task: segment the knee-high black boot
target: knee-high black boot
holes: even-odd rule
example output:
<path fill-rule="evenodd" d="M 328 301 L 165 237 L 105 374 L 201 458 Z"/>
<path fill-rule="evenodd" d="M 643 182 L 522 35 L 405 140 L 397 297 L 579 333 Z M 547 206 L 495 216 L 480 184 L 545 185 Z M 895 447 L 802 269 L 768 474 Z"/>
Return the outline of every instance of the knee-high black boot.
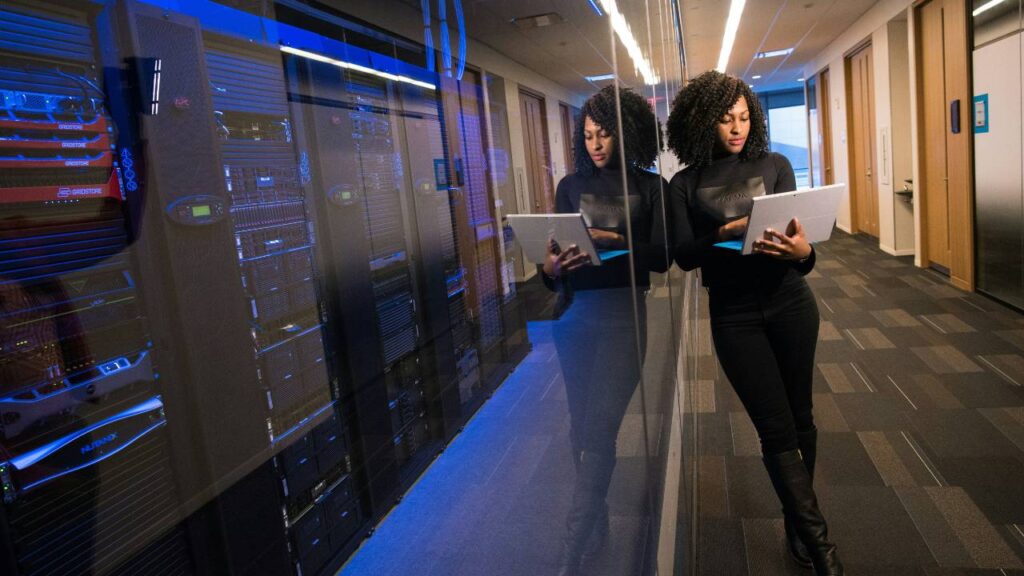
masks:
<path fill-rule="evenodd" d="M 788 517 L 784 517 L 785 533 L 789 552 L 794 561 L 802 566 L 810 568 L 812 564 L 810 556 L 807 550 Z M 817 430 L 813 428 L 797 433 L 799 449 L 805 466 L 813 482 L 816 458 Z"/>
<path fill-rule="evenodd" d="M 571 576 L 579 574 L 581 562 L 589 539 L 606 505 L 605 500 L 615 464 L 614 454 L 608 455 L 583 450 L 577 472 L 572 504 L 566 523 L 567 530 L 559 564 L 559 576 Z"/>
<path fill-rule="evenodd" d="M 809 553 L 815 572 L 819 576 L 841 576 L 845 573 L 838 556 L 835 544 L 828 540 L 827 524 L 818 506 L 810 476 L 798 450 L 792 450 L 784 453 L 764 456 L 764 462 L 775 490 L 783 506 L 784 514 L 790 522 Z"/>

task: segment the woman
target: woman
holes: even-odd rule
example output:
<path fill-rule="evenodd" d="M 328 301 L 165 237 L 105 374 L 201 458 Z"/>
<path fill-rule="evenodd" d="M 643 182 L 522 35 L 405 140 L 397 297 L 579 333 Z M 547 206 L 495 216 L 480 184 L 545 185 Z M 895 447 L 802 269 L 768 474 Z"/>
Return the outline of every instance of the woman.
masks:
<path fill-rule="evenodd" d="M 668 123 L 668 145 L 688 168 L 675 175 L 670 185 L 670 201 L 675 227 L 674 259 L 685 271 L 700 267 L 702 282 L 708 291 L 712 337 L 722 368 L 745 407 L 759 435 L 764 463 L 784 510 L 788 547 L 795 560 L 822 575 L 844 574 L 834 545 L 827 538 L 827 529 L 812 486 L 817 434 L 812 415 L 812 380 L 819 319 L 815 298 L 803 277 L 815 266 L 815 251 L 806 240 L 800 223 L 794 218 L 785 232 L 767 230 L 755 243 L 753 256 L 715 244 L 744 237 L 753 196 L 796 190 L 793 170 L 785 156 L 769 152 L 764 117 L 757 99 L 744 80 L 712 71 L 699 75 L 676 96 Z"/>
<path fill-rule="evenodd" d="M 653 165 L 658 153 L 658 122 L 645 99 L 625 88 L 619 91 L 622 133 L 621 147 L 614 86 L 602 89 L 583 104 L 575 135 L 575 173 L 562 178 L 556 190 L 556 210 L 561 213 L 582 213 L 597 249 L 630 250 L 630 254 L 603 260 L 600 266 L 589 265 L 592 256 L 575 246 L 559 247 L 553 242 L 542 268 L 546 285 L 560 293 L 564 311 L 552 329 L 566 387 L 570 416 L 570 436 L 576 475 L 559 574 L 577 574 L 585 551 L 601 544 L 609 531 L 608 507 L 605 500 L 616 460 L 616 438 L 627 407 L 639 381 L 645 345 L 646 311 L 644 296 L 649 284 L 649 271 L 663 272 L 669 267 L 661 189 L 668 184 L 659 176 L 644 170 Z M 628 192 L 623 190 L 624 169 Z"/>

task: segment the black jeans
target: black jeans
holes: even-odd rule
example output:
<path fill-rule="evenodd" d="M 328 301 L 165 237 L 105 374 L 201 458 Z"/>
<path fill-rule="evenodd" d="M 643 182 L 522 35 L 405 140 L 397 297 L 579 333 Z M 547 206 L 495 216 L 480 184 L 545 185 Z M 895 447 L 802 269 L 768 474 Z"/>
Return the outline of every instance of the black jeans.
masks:
<path fill-rule="evenodd" d="M 722 368 L 747 411 L 759 435 L 763 454 L 776 454 L 798 448 L 797 435 L 814 431 L 812 408 L 812 384 L 815 352 L 819 326 L 819 313 L 814 295 L 803 278 L 792 271 L 777 286 L 736 289 L 709 289 L 709 306 L 713 341 Z"/>
<path fill-rule="evenodd" d="M 570 435 L 574 452 L 600 453 L 614 460 L 616 451 L 616 439 L 629 403 L 637 387 L 641 374 L 640 369 L 646 349 L 646 304 L 644 291 L 627 288 L 576 291 L 571 307 L 553 324 L 554 341 L 562 370 L 570 413 Z M 639 311 L 639 326 L 634 317 L 633 298 Z M 637 355 L 637 332 L 641 338 L 639 359 Z"/>

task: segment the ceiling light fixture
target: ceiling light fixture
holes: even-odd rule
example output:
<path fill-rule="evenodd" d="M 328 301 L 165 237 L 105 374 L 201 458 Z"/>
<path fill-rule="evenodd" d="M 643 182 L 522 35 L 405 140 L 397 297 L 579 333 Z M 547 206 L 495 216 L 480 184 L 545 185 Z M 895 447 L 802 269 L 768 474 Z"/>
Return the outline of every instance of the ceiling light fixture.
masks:
<path fill-rule="evenodd" d="M 972 17 L 976 17 L 1002 3 L 1005 0 L 992 0 L 975 9 L 972 13 Z"/>
<path fill-rule="evenodd" d="M 804 82 L 805 80 L 805 78 L 801 77 L 797 79 L 797 82 Z"/>
<path fill-rule="evenodd" d="M 279 49 L 283 52 L 325 63 L 334 65 L 341 68 L 352 70 L 375 76 L 389 80 L 406 83 L 432 90 L 436 90 L 436 86 L 432 84 L 404 76 L 376 70 L 360 65 L 334 59 L 329 57 L 288 46 L 281 45 Z"/>
<path fill-rule="evenodd" d="M 564 19 L 561 15 L 555 12 L 547 13 L 521 17 L 515 17 L 510 21 L 520 29 L 540 28 L 562 23 Z"/>
<path fill-rule="evenodd" d="M 609 74 L 586 76 L 585 79 L 590 82 L 594 82 L 612 80 L 615 78 L 615 74 L 611 73 L 607 73 Z"/>
<path fill-rule="evenodd" d="M 611 20 L 612 26 L 620 41 L 633 61 L 634 68 L 642 77 L 646 85 L 655 85 L 660 82 L 660 78 L 644 55 L 636 39 L 633 35 L 625 18 L 617 7 L 616 0 L 598 0 Z"/>
<path fill-rule="evenodd" d="M 760 75 L 755 75 L 751 77 L 753 78 L 751 79 L 756 80 L 760 79 L 763 77 Z"/>
<path fill-rule="evenodd" d="M 745 0 L 732 0 L 724 34 L 718 64 L 715 70 L 725 73 L 731 53 L 734 44 L 740 21 L 745 4 Z"/>
<path fill-rule="evenodd" d="M 772 57 L 785 56 L 790 54 L 794 51 L 794 47 L 785 49 L 763 52 L 757 53 L 754 57 L 755 59 L 772 58 Z"/>

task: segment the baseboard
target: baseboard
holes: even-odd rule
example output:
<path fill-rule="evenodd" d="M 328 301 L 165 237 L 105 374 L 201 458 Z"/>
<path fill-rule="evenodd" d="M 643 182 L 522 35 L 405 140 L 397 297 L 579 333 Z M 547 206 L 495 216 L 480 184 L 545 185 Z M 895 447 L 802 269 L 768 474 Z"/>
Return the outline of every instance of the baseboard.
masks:
<path fill-rule="evenodd" d="M 880 249 L 888 254 L 899 257 L 902 256 L 910 256 L 915 255 L 915 250 L 911 249 L 906 249 L 898 250 L 890 246 L 879 244 Z"/>
<path fill-rule="evenodd" d="M 842 225 L 837 222 L 836 227 L 842 231 L 848 234 L 852 234 L 852 228 L 848 227 Z"/>

